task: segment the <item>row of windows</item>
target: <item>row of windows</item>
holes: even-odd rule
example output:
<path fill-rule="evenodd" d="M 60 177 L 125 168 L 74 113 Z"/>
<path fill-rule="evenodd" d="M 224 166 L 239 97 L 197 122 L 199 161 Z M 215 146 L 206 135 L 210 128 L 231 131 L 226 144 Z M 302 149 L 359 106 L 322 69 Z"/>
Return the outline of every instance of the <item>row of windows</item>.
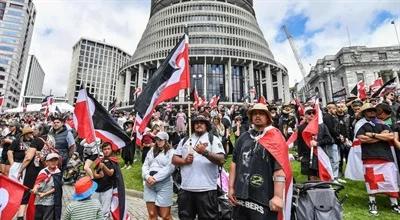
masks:
<path fill-rule="evenodd" d="M 163 17 L 189 11 L 213 11 L 229 13 L 237 15 L 241 17 L 244 17 L 248 19 L 254 19 L 254 17 L 249 13 L 244 10 L 238 9 L 233 7 L 229 5 L 221 4 L 216 4 L 202 3 L 204 4 L 197 2 L 199 3 L 192 4 L 194 3 L 176 5 L 165 10 L 161 11 L 156 15 L 159 17 Z"/>
<path fill-rule="evenodd" d="M 2 30 L 1 32 L 0 30 L 0 34 L 6 36 L 14 37 L 18 37 L 20 36 L 20 32 L 16 31 L 6 30 Z"/>
<path fill-rule="evenodd" d="M 107 52 L 111 54 L 111 53 L 115 53 L 118 52 L 118 54 L 123 54 L 123 56 L 129 56 L 129 55 L 117 48 L 114 48 L 108 45 L 101 44 L 97 44 L 96 42 L 91 41 L 83 40 L 81 44 L 81 49 L 85 49 L 85 45 L 87 45 L 86 48 L 86 50 L 89 50 L 89 47 L 91 51 L 95 51 L 99 53 L 103 53 L 103 52 L 107 53 Z"/>
<path fill-rule="evenodd" d="M 180 23 L 182 24 L 186 24 L 190 22 L 196 22 L 194 23 L 203 22 L 216 22 L 220 23 L 223 22 L 232 24 L 243 27 L 250 27 L 255 30 L 259 30 L 256 22 L 250 22 L 240 18 L 234 16 L 212 15 L 189 15 L 191 14 L 184 15 L 180 14 L 179 16 L 164 19 L 157 22 L 153 22 L 151 21 L 151 25 L 147 28 L 151 29 L 155 29 L 162 28 L 168 25 L 173 24 L 175 25 Z"/>
<path fill-rule="evenodd" d="M 0 26 L 1 27 L 6 28 L 12 30 L 22 30 L 22 28 L 20 24 L 10 23 L 2 22 Z"/>
<path fill-rule="evenodd" d="M 215 33 L 231 34 L 237 36 L 241 36 L 249 39 L 253 39 L 259 42 L 265 42 L 263 37 L 255 33 L 244 28 L 238 28 L 234 26 L 226 26 L 218 24 L 205 24 L 201 25 L 194 25 L 188 27 L 188 33 L 210 33 L 217 34 Z M 162 29 L 154 33 L 150 30 L 145 32 L 147 34 L 142 37 L 145 41 L 143 44 L 144 46 L 146 42 L 152 42 L 170 35 L 179 34 L 183 34 L 185 31 L 185 26 L 181 25 L 182 26 L 174 26 Z M 161 40 L 161 42 L 165 39 Z"/>
<path fill-rule="evenodd" d="M 190 50 L 189 54 L 193 55 L 197 55 L 201 56 L 205 55 L 216 56 L 223 56 L 242 57 L 259 60 L 262 61 L 266 61 L 270 63 L 275 63 L 275 61 L 269 58 L 259 54 L 242 50 L 242 49 L 217 48 L 216 48 L 190 48 Z M 139 58 L 134 60 L 134 62 L 140 62 L 150 60 L 158 59 L 162 59 L 166 57 L 169 51 L 167 50 L 163 50 L 156 52 Z"/>
<path fill-rule="evenodd" d="M 0 45 L 0 50 L 4 51 L 13 52 L 15 51 L 15 48 L 11 46 L 8 46 Z"/>

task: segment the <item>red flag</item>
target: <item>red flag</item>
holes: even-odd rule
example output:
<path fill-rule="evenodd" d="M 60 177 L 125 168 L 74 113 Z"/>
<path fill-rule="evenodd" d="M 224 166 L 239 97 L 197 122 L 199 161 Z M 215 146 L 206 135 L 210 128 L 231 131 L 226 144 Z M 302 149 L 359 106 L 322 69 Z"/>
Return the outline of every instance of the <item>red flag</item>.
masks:
<path fill-rule="evenodd" d="M 379 88 L 383 86 L 384 83 L 381 77 L 380 77 L 374 81 L 369 87 L 369 90 L 371 94 L 375 93 Z"/>
<path fill-rule="evenodd" d="M 357 83 L 358 97 L 361 100 L 363 100 L 367 98 L 367 95 L 364 81 L 362 80 L 361 80 Z"/>
<path fill-rule="evenodd" d="M 219 102 L 220 96 L 218 96 L 214 95 L 211 99 L 209 103 L 209 105 L 212 109 L 213 108 L 217 107 Z"/>
<path fill-rule="evenodd" d="M 83 88 L 79 90 L 78 96 L 75 104 L 74 115 L 74 124 L 77 131 L 79 137 L 82 138 L 86 139 L 87 144 L 88 143 L 92 143 L 94 142 L 96 137 L 95 134 L 95 130 L 93 124 L 92 116 L 92 112 L 94 112 L 94 107 L 91 102 L 89 102 L 87 93 L 86 89 Z"/>
<path fill-rule="evenodd" d="M 286 143 L 289 147 L 290 148 L 294 147 L 293 146 L 293 143 L 296 141 L 298 136 L 297 132 L 298 131 L 292 133 L 292 134 L 286 142 Z"/>
<path fill-rule="evenodd" d="M 4 102 L 4 95 L 2 95 L 4 94 L 0 95 L 0 108 L 3 106 Z"/>
<path fill-rule="evenodd" d="M 304 106 L 303 106 L 298 98 L 295 99 L 295 105 L 296 103 L 298 113 L 300 116 L 304 116 Z"/>
<path fill-rule="evenodd" d="M 278 219 L 282 220 L 283 219 L 290 219 L 293 186 L 293 177 L 291 165 L 289 159 L 289 150 L 288 146 L 285 141 L 285 139 L 279 130 L 272 126 L 270 126 L 265 129 L 267 130 L 264 136 L 259 139 L 259 143 L 272 155 L 282 168 L 285 174 L 286 180 L 285 185 L 284 206 L 284 210 L 278 213 Z"/>
<path fill-rule="evenodd" d="M 36 208 L 34 202 L 35 202 L 35 198 L 36 198 L 35 194 L 31 193 L 29 199 L 26 210 L 26 220 L 34 220 L 35 216 L 35 210 Z"/>
<path fill-rule="evenodd" d="M 258 103 L 265 104 L 267 104 L 267 101 L 263 95 L 261 95 L 260 97 L 259 95 Z"/>
<path fill-rule="evenodd" d="M 18 182 L 11 179 L 5 176 L 0 174 L 0 219 L 9 220 L 13 219 L 19 208 L 24 191 L 28 189 L 23 185 Z"/>
<path fill-rule="evenodd" d="M 202 98 L 198 96 L 197 88 L 195 86 L 193 94 L 194 101 L 193 105 L 196 110 L 199 106 L 201 99 Z"/>
<path fill-rule="evenodd" d="M 312 149 L 310 144 L 311 140 L 312 140 L 318 136 L 319 129 L 319 125 L 323 123 L 322 116 L 323 118 L 322 113 L 319 106 L 319 101 L 317 97 L 315 101 L 315 106 L 314 106 L 316 114 L 312 121 L 309 122 L 309 123 L 304 130 L 302 134 L 302 136 L 304 140 L 308 147 Z M 318 157 L 318 166 L 319 176 L 322 181 L 329 181 L 333 180 L 333 172 L 329 158 L 320 146 L 314 148 L 313 154 Z"/>

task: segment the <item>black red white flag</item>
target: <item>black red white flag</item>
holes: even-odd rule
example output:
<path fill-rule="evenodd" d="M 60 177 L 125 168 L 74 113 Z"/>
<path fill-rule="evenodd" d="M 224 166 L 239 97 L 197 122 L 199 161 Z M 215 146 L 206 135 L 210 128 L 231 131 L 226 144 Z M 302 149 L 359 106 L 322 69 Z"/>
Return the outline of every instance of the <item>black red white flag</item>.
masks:
<path fill-rule="evenodd" d="M 382 96 L 386 93 L 392 91 L 394 91 L 396 89 L 396 85 L 395 83 L 396 77 L 395 77 L 388 81 L 384 84 L 375 92 L 371 95 L 372 98 L 380 96 Z"/>
<path fill-rule="evenodd" d="M 315 116 L 309 123 L 301 134 L 307 146 L 313 149 L 311 146 L 311 140 L 315 139 L 318 135 L 319 129 L 319 125 L 324 123 L 323 122 L 322 117 L 323 117 L 322 112 L 319 106 L 319 99 L 316 98 L 315 101 L 314 109 L 316 113 Z M 334 179 L 333 172 L 329 157 L 328 156 L 323 149 L 319 146 L 318 146 L 314 148 L 313 153 L 318 159 L 318 166 L 319 176 L 322 181 L 331 181 Z"/>
<path fill-rule="evenodd" d="M 384 83 L 381 77 L 377 78 L 379 79 L 374 80 L 374 81 L 369 87 L 369 92 L 372 94 L 376 92 L 381 86 L 383 86 Z"/>
<path fill-rule="evenodd" d="M 179 95 L 179 91 L 190 87 L 189 49 L 188 36 L 185 34 L 179 41 L 177 45 L 173 49 L 148 82 L 147 86 L 143 88 L 142 92 L 138 97 L 135 104 L 135 109 L 137 113 L 136 119 L 140 121 L 139 128 L 139 132 L 143 133 L 152 116 L 153 111 L 157 105 L 165 101 L 173 98 Z"/>
<path fill-rule="evenodd" d="M 4 94 L 0 94 L 0 108 L 3 106 L 5 97 Z"/>
<path fill-rule="evenodd" d="M 351 93 L 355 95 L 361 100 L 363 100 L 367 98 L 367 96 L 365 84 L 363 80 L 360 80 L 351 91 Z"/>
<path fill-rule="evenodd" d="M 88 93 L 86 89 L 80 89 L 78 93 L 78 96 L 76 100 L 74 111 L 74 121 L 77 123 L 74 123 L 79 137 L 86 140 L 87 143 L 92 143 L 94 142 L 96 137 L 93 122 L 91 111 L 94 111 L 94 106 L 89 106 L 94 103 L 89 102 Z"/>
<path fill-rule="evenodd" d="M 86 124 L 80 125 L 80 123 L 88 123 L 88 122 L 76 120 L 81 117 L 83 118 L 86 116 L 80 116 L 88 113 L 91 116 L 95 132 L 95 136 L 99 138 L 104 142 L 111 142 L 113 150 L 117 150 L 131 144 L 131 140 L 118 124 L 107 111 L 91 94 L 86 92 L 87 97 L 86 104 L 88 110 L 85 114 L 85 107 L 78 106 L 79 111 L 75 110 L 74 113 L 74 125 L 77 130 L 81 126 L 90 126 Z M 80 90 L 85 90 L 84 88 Z M 78 117 L 75 116 L 78 115 Z"/>
<path fill-rule="evenodd" d="M 291 219 L 292 196 L 293 188 L 293 175 L 291 165 L 289 159 L 289 148 L 281 132 L 276 128 L 272 126 L 268 126 L 264 131 L 260 138 L 256 137 L 256 139 L 274 158 L 279 164 L 282 168 L 285 174 L 285 194 L 283 210 L 278 213 L 278 220 L 286 220 Z"/>

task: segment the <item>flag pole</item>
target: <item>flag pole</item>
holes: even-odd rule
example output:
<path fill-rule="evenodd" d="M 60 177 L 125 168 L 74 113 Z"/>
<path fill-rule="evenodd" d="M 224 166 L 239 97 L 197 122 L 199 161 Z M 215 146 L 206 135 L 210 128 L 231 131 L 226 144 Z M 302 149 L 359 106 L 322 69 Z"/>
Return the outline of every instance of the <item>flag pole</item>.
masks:
<path fill-rule="evenodd" d="M 190 86 L 187 88 L 188 98 L 188 127 L 189 149 L 189 154 L 193 154 L 193 149 L 191 137 L 192 133 L 192 128 L 191 111 L 191 107 L 190 90 Z M 188 26 L 186 23 L 184 30 L 186 40 L 187 38 L 187 42 L 189 45 L 189 33 Z M 188 67 L 189 71 L 189 79 L 186 79 L 190 81 L 190 66 Z M 188 64 L 189 62 L 189 55 L 188 57 Z M 190 83 L 188 84 L 190 85 Z"/>

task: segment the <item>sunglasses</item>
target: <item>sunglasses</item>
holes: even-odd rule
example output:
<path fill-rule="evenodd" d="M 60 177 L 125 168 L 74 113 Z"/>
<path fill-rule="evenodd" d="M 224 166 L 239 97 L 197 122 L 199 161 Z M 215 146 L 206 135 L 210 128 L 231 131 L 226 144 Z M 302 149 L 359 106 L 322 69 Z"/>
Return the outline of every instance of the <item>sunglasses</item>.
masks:
<path fill-rule="evenodd" d="M 155 138 L 155 141 L 163 141 L 163 139 L 157 138 Z"/>
<path fill-rule="evenodd" d="M 311 115 L 315 115 L 315 112 L 313 111 L 309 111 L 304 114 Z"/>

